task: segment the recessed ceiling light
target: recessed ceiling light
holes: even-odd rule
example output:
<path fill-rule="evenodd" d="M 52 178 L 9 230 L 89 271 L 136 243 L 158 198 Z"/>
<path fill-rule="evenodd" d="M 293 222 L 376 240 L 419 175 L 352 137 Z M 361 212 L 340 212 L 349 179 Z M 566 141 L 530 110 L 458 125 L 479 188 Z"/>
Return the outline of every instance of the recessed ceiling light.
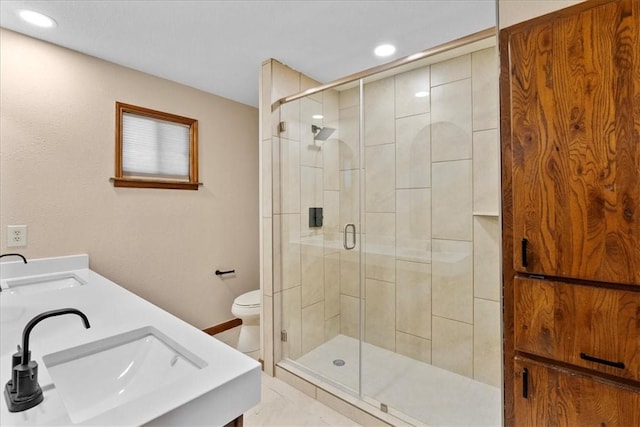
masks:
<path fill-rule="evenodd" d="M 420 98 L 429 96 L 429 92 L 427 91 L 420 91 L 415 93 L 415 97 L 416 97 Z"/>
<path fill-rule="evenodd" d="M 386 57 L 392 55 L 396 50 L 395 46 L 394 46 L 390 44 L 383 44 L 378 46 L 374 49 L 374 53 L 378 56 L 382 57 Z"/>
<path fill-rule="evenodd" d="M 29 10 L 21 10 L 18 15 L 24 20 L 30 24 L 45 28 L 50 28 L 56 26 L 56 22 L 51 18 L 47 16 L 37 12 Z"/>
<path fill-rule="evenodd" d="M 311 118 L 318 120 L 323 119 L 323 115 L 319 114 L 315 114 L 311 116 L 313 117 Z"/>

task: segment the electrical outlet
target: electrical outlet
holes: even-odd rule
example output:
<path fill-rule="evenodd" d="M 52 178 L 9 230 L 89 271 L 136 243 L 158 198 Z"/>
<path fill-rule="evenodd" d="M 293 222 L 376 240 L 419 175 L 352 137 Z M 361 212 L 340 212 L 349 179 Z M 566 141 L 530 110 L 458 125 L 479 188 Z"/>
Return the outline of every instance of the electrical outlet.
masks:
<path fill-rule="evenodd" d="M 7 242 L 7 247 L 23 247 L 27 245 L 27 225 L 8 225 Z"/>

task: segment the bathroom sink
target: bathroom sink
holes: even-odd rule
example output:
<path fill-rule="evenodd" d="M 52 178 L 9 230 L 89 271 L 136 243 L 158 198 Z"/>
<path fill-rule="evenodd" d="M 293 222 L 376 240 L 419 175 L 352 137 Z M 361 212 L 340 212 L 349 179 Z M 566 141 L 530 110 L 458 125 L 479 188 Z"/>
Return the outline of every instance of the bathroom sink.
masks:
<path fill-rule="evenodd" d="M 43 361 L 49 372 L 55 387 L 58 391 L 72 421 L 76 423 L 85 421 L 123 404 L 179 381 L 207 366 L 207 363 L 153 327 L 146 327 L 43 356 Z"/>
<path fill-rule="evenodd" d="M 71 272 L 63 272 L 61 273 L 56 273 L 23 278 L 7 279 L 6 284 L 7 288 L 2 291 L 19 295 L 29 295 L 38 293 L 75 287 L 87 284 L 84 280 Z"/>

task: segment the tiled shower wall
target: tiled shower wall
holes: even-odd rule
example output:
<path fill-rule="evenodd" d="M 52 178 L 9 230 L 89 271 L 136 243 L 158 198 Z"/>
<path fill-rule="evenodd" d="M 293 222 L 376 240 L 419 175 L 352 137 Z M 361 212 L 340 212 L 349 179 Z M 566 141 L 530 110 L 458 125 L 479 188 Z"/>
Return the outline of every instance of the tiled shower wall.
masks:
<path fill-rule="evenodd" d="M 300 137 L 299 116 L 286 135 L 279 133 L 280 111 L 272 112 L 272 104 L 284 97 L 318 85 L 319 83 L 275 60 L 271 59 L 262 64 L 260 75 L 260 158 L 261 228 L 260 250 L 262 303 L 261 324 L 261 358 L 264 362 L 264 371 L 270 375 L 275 375 L 275 365 L 282 357 L 283 349 L 279 338 L 282 328 L 282 311 L 283 299 L 287 307 L 300 307 L 301 294 L 300 285 L 300 194 L 301 162 L 299 144 L 293 137 Z M 293 336 L 300 336 L 300 322 L 290 327 Z M 294 351 L 301 351 L 300 337 L 294 345 Z M 287 188 L 281 188 L 281 183 L 286 183 Z M 299 101 L 294 104 L 299 107 Z"/>
<path fill-rule="evenodd" d="M 500 381 L 499 173 L 497 125 L 497 57 L 493 47 L 364 85 L 364 152 L 360 160 L 360 100 L 358 88 L 341 91 L 330 90 L 283 105 L 272 117 L 264 117 L 269 102 L 316 85 L 313 81 L 273 60 L 264 64 L 262 73 L 263 291 L 264 359 L 267 372 L 283 356 L 295 359 L 340 333 L 358 338 L 360 334 L 360 309 L 364 317 L 364 341 L 499 387 Z M 360 247 L 348 252 L 342 248 L 342 227 L 350 221 L 358 225 L 358 242 L 364 247 L 364 286 L 360 289 Z M 324 207 L 323 228 L 308 228 L 308 207 Z M 311 123 L 336 129 L 328 141 L 313 141 Z M 364 179 L 366 191 L 363 200 L 359 200 L 359 184 Z M 281 330 L 287 330 L 287 341 L 273 340 Z M 285 131 L 277 132 L 277 122 L 285 121 Z M 417 91 L 429 92 L 428 97 L 414 97 Z M 312 114 L 323 114 L 321 121 L 311 119 Z M 360 161 L 364 161 L 364 177 L 360 177 Z"/>
<path fill-rule="evenodd" d="M 273 375 L 275 363 L 284 356 L 294 359 L 316 347 L 330 337 L 339 333 L 339 304 L 338 249 L 339 227 L 338 132 L 333 133 L 331 141 L 314 141 L 311 129 L 312 124 L 338 128 L 338 93 L 329 91 L 285 104 L 272 113 L 271 104 L 282 98 L 320 84 L 273 59 L 263 63 L 260 82 L 261 142 L 261 223 L 262 319 L 261 354 L 266 372 Z M 309 228 L 308 207 L 324 207 L 324 222 L 322 228 Z M 280 331 L 287 331 L 287 342 L 280 341 Z M 323 120 L 311 119 L 314 114 L 324 114 Z M 277 129 L 280 122 L 285 123 L 285 130 Z"/>
<path fill-rule="evenodd" d="M 338 145 L 340 136 L 338 129 L 338 93 L 333 90 L 288 103 L 281 107 L 280 117 L 287 129 L 279 134 L 282 178 L 281 187 L 282 210 L 281 214 L 282 288 L 283 309 L 282 314 L 282 327 L 287 333 L 287 341 L 282 343 L 283 356 L 296 359 L 339 333 L 340 322 L 339 311 L 339 278 L 338 273 L 340 232 L 339 213 Z M 323 141 L 313 140 L 312 124 L 336 129 L 329 140 Z M 323 208 L 323 227 L 309 227 L 309 208 Z M 311 119 L 315 115 L 322 115 L 324 119 Z"/>
<path fill-rule="evenodd" d="M 360 292 L 364 300 L 364 341 L 499 387 L 501 359 L 499 232 L 499 159 L 497 125 L 497 53 L 493 47 L 363 85 L 364 87 L 364 180 L 366 188 L 363 207 L 362 241 L 365 255 L 364 290 L 357 288 L 357 253 L 340 250 L 341 333 L 359 338 L 358 309 Z M 358 165 L 350 156 L 358 146 L 342 135 L 340 158 L 341 180 L 340 209 L 341 223 L 356 222 Z M 340 97 L 340 129 L 353 123 L 356 95 L 344 91 Z M 429 92 L 429 96 L 415 97 L 418 91 Z"/>

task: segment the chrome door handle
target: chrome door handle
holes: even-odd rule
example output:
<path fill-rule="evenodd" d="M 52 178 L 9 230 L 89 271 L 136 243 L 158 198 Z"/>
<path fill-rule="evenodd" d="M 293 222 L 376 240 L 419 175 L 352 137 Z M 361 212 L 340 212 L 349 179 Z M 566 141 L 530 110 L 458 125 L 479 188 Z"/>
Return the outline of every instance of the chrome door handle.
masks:
<path fill-rule="evenodd" d="M 346 250 L 351 250 L 355 248 L 356 246 L 356 229 L 355 224 L 351 223 L 349 223 L 344 226 L 343 235 L 343 245 Z M 351 228 L 352 230 L 352 244 L 351 247 L 348 243 L 347 239 L 348 229 Z"/>

